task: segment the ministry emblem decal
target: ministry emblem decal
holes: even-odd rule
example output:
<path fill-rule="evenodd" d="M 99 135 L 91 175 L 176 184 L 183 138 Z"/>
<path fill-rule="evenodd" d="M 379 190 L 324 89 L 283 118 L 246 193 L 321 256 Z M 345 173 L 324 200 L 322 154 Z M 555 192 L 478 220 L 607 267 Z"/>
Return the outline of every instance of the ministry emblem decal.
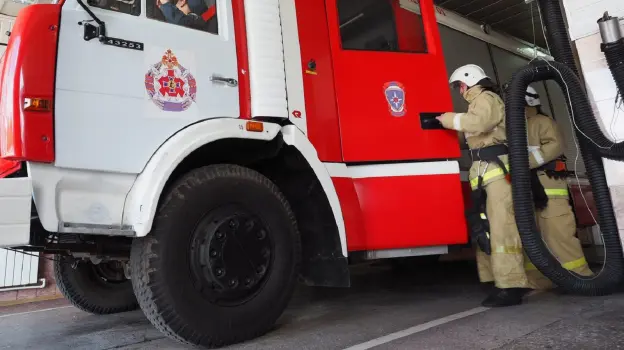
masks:
<path fill-rule="evenodd" d="M 384 93 L 389 106 L 390 114 L 396 117 L 401 117 L 406 114 L 405 93 L 404 87 L 401 83 L 397 82 L 389 82 L 384 85 Z"/>
<path fill-rule="evenodd" d="M 171 50 L 167 50 L 162 57 L 161 61 L 151 66 L 145 77 L 145 86 L 148 94 L 153 103 L 157 105 L 162 111 L 177 112 L 186 111 L 196 99 L 197 89 L 197 84 L 195 79 L 188 69 L 184 67 L 179 63 L 177 58 Z"/>

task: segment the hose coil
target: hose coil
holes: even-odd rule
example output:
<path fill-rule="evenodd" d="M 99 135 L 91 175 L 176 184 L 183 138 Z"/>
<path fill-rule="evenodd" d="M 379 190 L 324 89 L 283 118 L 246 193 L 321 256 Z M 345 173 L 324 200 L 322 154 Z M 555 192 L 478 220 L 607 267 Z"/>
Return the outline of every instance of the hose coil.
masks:
<path fill-rule="evenodd" d="M 565 269 L 550 252 L 537 228 L 531 191 L 527 134 L 525 112 L 525 92 L 529 84 L 538 81 L 553 80 L 561 87 L 569 106 L 573 106 L 569 114 L 575 116 L 577 127 L 591 138 L 604 137 L 597 123 L 587 97 L 584 93 L 578 76 L 567 65 L 556 62 L 536 61 L 515 73 L 509 85 L 508 100 L 506 104 L 506 123 L 510 154 L 510 165 L 516 222 L 526 254 L 534 265 L 547 277 L 560 287 L 569 292 L 592 296 L 610 294 L 624 281 L 624 258 L 612 202 L 604 171 L 601 155 L 603 149 L 598 148 L 576 129 L 576 133 L 596 202 L 599 215 L 598 219 L 603 236 L 605 251 L 605 263 L 603 269 L 596 275 L 589 277 L 581 276 Z"/>

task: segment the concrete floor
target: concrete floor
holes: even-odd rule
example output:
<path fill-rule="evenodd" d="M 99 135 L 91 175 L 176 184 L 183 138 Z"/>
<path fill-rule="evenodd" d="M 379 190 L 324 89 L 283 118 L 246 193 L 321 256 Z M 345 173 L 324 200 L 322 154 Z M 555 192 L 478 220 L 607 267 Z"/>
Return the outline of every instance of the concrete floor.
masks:
<path fill-rule="evenodd" d="M 549 293 L 532 296 L 525 305 L 504 309 L 483 309 L 478 307 L 484 293 L 476 278 L 474 265 L 470 263 L 441 263 L 408 273 L 396 273 L 385 267 L 361 267 L 354 270 L 353 287 L 345 290 L 300 288 L 290 308 L 279 321 L 275 331 L 252 342 L 231 347 L 237 349 L 414 349 L 624 349 L 624 295 L 596 298 L 561 296 Z M 0 311 L 0 349 L 188 349 L 165 338 L 151 326 L 140 311 L 112 316 L 92 316 L 58 301 L 22 309 Z M 460 318 L 466 310 L 470 316 Z"/>

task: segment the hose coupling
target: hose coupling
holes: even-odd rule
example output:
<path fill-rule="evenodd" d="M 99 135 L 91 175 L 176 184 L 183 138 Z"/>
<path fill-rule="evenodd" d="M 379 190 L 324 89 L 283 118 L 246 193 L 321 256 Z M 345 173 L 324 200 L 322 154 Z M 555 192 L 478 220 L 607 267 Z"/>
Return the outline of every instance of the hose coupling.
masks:
<path fill-rule="evenodd" d="M 612 17 L 606 11 L 603 16 L 597 22 L 599 26 L 601 36 L 604 44 L 611 44 L 616 42 L 622 39 L 622 34 L 618 17 Z"/>

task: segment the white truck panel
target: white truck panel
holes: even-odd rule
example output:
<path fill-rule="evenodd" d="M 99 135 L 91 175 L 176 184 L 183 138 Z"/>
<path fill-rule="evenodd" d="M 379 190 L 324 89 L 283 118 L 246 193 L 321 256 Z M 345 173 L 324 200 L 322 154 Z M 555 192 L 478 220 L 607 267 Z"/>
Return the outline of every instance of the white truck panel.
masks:
<path fill-rule="evenodd" d="M 280 7 L 284 53 L 284 58 L 286 77 L 286 84 L 288 101 L 288 117 L 293 124 L 305 134 L 307 134 L 307 117 L 303 81 L 302 62 L 296 9 L 294 0 L 280 0 Z"/>
<path fill-rule="evenodd" d="M 30 224 L 32 196 L 32 181 L 28 176 L 23 178 L 8 178 L 0 180 L 0 247 L 10 247 L 28 244 L 30 236 Z"/>
<path fill-rule="evenodd" d="M 65 168 L 139 174 L 156 149 L 175 133 L 189 125 L 204 119 L 240 116 L 238 88 L 211 82 L 213 74 L 237 80 L 238 76 L 231 1 L 223 0 L 217 2 L 219 16 L 219 35 L 142 17 L 92 7 L 93 12 L 106 23 L 108 36 L 144 43 L 144 52 L 105 45 L 94 39 L 88 42 L 83 39 L 83 27 L 77 23 L 91 18 L 74 0 L 67 0 L 62 13 L 57 66 L 55 128 L 56 165 Z M 168 111 L 158 107 L 150 98 L 145 83 L 145 76 L 161 59 L 169 48 L 180 64 L 196 78 L 197 90 L 196 99 L 186 111 Z"/>
<path fill-rule="evenodd" d="M 286 81 L 284 57 L 284 47 L 282 41 L 282 31 L 280 13 L 279 0 L 254 0 L 245 2 L 245 10 L 250 78 L 251 102 L 251 112 L 253 117 L 263 117 L 288 118 L 288 109 L 286 91 Z"/>
<path fill-rule="evenodd" d="M 40 221 L 46 230 L 52 232 L 90 232 L 131 235 L 131 232 L 120 232 L 125 199 L 135 180 L 137 175 L 118 173 L 68 169 L 55 166 L 51 164 L 35 163 L 28 163 L 28 171 L 33 183 L 33 195 Z"/>

